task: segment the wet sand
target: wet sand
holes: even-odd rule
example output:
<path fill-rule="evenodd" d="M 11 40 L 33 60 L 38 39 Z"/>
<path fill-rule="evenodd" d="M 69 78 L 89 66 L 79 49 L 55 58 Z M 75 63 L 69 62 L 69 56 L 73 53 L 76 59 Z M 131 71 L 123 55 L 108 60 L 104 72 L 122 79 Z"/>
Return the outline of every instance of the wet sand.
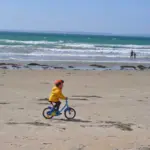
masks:
<path fill-rule="evenodd" d="M 139 62 L 135 63 L 134 61 L 131 63 L 116 62 L 112 63 L 106 62 L 108 63 L 103 62 L 99 63 L 97 62 L 93 63 L 87 62 L 57 62 L 58 61 L 54 62 L 19 62 L 21 63 L 15 62 L 0 62 L 0 69 L 9 70 L 59 70 L 57 69 L 66 70 L 95 70 L 99 71 L 110 70 L 114 71 L 123 70 L 150 70 L 150 63 L 141 63 Z"/>
<path fill-rule="evenodd" d="M 43 71 L 19 70 L 0 70 L 0 141 L 1 149 L 20 150 L 50 150 L 48 149 L 57 150 L 112 150 L 133 149 L 150 150 L 150 79 L 149 81 L 150 71 L 91 71 L 47 70 Z M 50 120 L 45 120 L 42 116 L 42 110 L 48 106 L 47 98 L 51 89 L 54 79 L 64 79 L 65 81 L 64 94 L 70 98 L 69 104 L 77 111 L 77 115 L 75 119 L 71 121 L 67 121 L 64 117 L 64 115 Z"/>

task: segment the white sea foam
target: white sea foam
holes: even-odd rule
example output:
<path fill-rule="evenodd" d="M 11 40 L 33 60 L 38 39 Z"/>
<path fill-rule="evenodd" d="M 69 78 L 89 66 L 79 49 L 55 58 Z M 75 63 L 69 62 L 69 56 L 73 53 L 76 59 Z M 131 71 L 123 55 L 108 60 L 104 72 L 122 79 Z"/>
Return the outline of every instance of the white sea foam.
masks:
<path fill-rule="evenodd" d="M 15 50 L 17 50 L 23 52 L 23 50 L 27 50 L 32 52 L 33 51 L 38 50 L 36 51 L 51 52 L 59 52 L 64 53 L 62 52 L 67 53 L 65 52 L 72 53 L 79 53 L 77 54 L 84 53 L 88 53 L 86 54 L 95 53 L 104 53 L 109 54 L 107 53 L 118 54 L 129 54 L 131 50 L 131 49 L 126 48 L 128 49 L 116 48 L 106 47 L 102 47 L 95 49 L 93 49 L 93 47 L 90 49 L 75 49 L 77 48 L 72 49 L 66 48 L 68 49 L 64 48 L 63 49 L 59 48 L 52 48 L 36 47 L 20 45 L 0 45 L 0 53 L 3 47 L 4 48 L 5 48 L 7 52 L 8 49 L 13 52 Z M 135 49 L 136 53 L 139 54 L 150 54 L 150 50 L 148 49 L 144 49 L 145 48 L 141 49 Z"/>
<path fill-rule="evenodd" d="M 74 58 L 74 60 L 78 60 L 80 57 L 80 61 L 81 60 L 85 58 L 90 61 L 91 60 L 95 60 L 102 58 L 129 58 L 130 52 L 132 50 L 133 50 L 137 53 L 137 57 L 145 59 L 150 58 L 150 45 L 125 45 L 105 44 L 96 44 L 80 43 L 76 43 L 70 42 L 66 43 L 62 41 L 51 42 L 49 41 L 20 41 L 16 40 L 2 39 L 4 40 L 0 40 L 0 59 L 13 59 L 11 58 L 18 59 L 27 59 L 40 60 L 47 59 L 47 58 L 51 59 L 55 58 L 55 60 L 60 58 L 61 59 L 69 60 L 69 58 Z"/>
<path fill-rule="evenodd" d="M 69 57 L 72 58 L 70 57 L 74 57 L 74 59 L 83 58 L 81 57 L 86 58 L 94 58 L 92 59 L 103 58 L 101 57 L 106 58 L 127 58 L 127 56 L 125 55 L 113 54 L 109 55 L 111 54 L 89 54 L 91 55 L 83 54 L 79 54 L 81 55 L 74 53 L 61 53 L 63 54 L 57 53 L 49 53 L 37 52 L 33 52 L 31 53 L 0 53 L 0 58 L 3 57 L 7 58 L 5 57 L 11 58 L 13 56 L 17 58 L 23 58 L 21 57 L 27 58 L 31 57 L 36 59 L 37 57 L 37 60 L 45 57 L 45 58 L 47 57 L 52 58 L 54 57 L 61 58 L 63 57 L 69 59 Z M 143 56 L 138 56 L 138 58 L 143 58 Z M 150 56 L 146 57 L 149 58 L 150 58 Z"/>
<path fill-rule="evenodd" d="M 98 50 L 92 49 L 88 50 L 78 49 L 63 49 L 51 48 L 53 49 L 49 48 L 37 48 L 37 50 L 42 51 L 46 53 L 50 52 L 53 53 L 60 53 L 58 54 L 65 53 L 75 53 L 80 55 L 80 54 L 84 53 L 88 55 L 88 54 L 90 55 L 94 53 L 95 54 L 101 54 L 105 55 L 106 54 L 111 54 L 109 55 L 114 54 L 127 55 L 129 56 L 131 50 L 129 49 L 120 49 L 122 48 L 116 49 L 109 48 L 97 49 Z M 150 51 L 146 49 L 142 49 L 142 50 L 137 49 L 136 52 L 139 55 L 150 55 Z"/>
<path fill-rule="evenodd" d="M 27 41 L 13 40 L 1 39 L 0 42 L 9 43 L 11 43 L 18 44 L 16 43 L 25 44 L 37 45 L 40 44 L 54 44 L 58 42 L 43 41 Z"/>
<path fill-rule="evenodd" d="M 58 45 L 64 47 L 68 48 L 66 47 L 73 48 L 89 48 L 87 49 L 91 48 L 95 48 L 95 45 L 93 44 L 77 43 L 67 43 L 63 44 Z"/>
<path fill-rule="evenodd" d="M 6 39 L 2 39 L 1 38 L 0 43 L 3 42 L 7 44 L 28 44 L 32 45 L 45 44 L 45 45 L 50 44 L 56 44 L 57 48 L 64 48 L 62 47 L 67 48 L 67 47 L 70 48 L 75 48 L 79 49 L 77 48 L 81 49 L 83 48 L 88 49 L 103 48 L 109 47 L 110 48 L 122 48 L 137 49 L 150 49 L 150 45 L 134 45 L 130 44 L 126 45 L 112 44 L 97 44 L 81 43 L 74 43 L 72 42 L 64 43 L 64 41 L 54 41 L 56 42 L 49 41 L 43 40 L 45 41 L 28 41 L 14 40 Z"/>

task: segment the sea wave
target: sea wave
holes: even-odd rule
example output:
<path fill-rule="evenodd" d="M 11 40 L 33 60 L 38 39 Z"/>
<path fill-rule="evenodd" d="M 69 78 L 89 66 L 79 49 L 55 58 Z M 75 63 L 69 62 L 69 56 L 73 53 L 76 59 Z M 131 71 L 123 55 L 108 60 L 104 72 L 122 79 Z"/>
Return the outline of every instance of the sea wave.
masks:
<path fill-rule="evenodd" d="M 46 44 L 54 44 L 59 42 L 44 41 L 27 41 L 13 40 L 5 39 L 1 39 L 0 42 L 1 43 L 13 44 L 11 43 L 16 44 L 29 44 L 33 45 Z M 60 41 L 59 41 L 60 43 L 62 42 Z"/>
<path fill-rule="evenodd" d="M 150 45 L 135 45 L 129 44 L 131 45 L 126 45 L 110 44 L 97 44 L 81 43 L 75 43 L 71 42 L 57 41 L 52 42 L 52 41 L 25 41 L 15 40 L 5 39 L 1 39 L 0 42 L 1 45 L 7 45 L 5 44 L 12 45 L 10 44 L 15 45 L 15 44 L 19 45 L 17 44 L 34 45 L 32 46 L 37 45 L 52 45 L 57 48 L 64 49 L 75 49 L 73 48 L 78 49 L 94 49 L 109 48 L 118 49 L 116 48 L 121 48 L 138 49 L 150 49 Z"/>
<path fill-rule="evenodd" d="M 24 57 L 31 57 L 29 56 L 34 57 L 41 58 L 46 57 L 50 57 L 48 58 L 55 57 L 59 58 L 62 57 L 76 57 L 76 58 L 80 57 L 95 58 L 95 59 L 98 58 L 102 57 L 105 58 L 105 57 L 108 58 L 128 58 L 127 55 L 121 55 L 118 53 L 119 54 L 114 54 L 106 53 L 108 54 L 104 53 L 106 54 L 101 53 L 97 54 L 93 53 L 94 54 L 89 54 L 81 53 L 80 55 L 77 53 L 46 53 L 40 52 L 24 53 L 14 53 L 10 52 L 8 53 L 0 53 L 0 58 L 5 57 L 5 58 L 8 57 L 16 56 L 17 58 L 21 57 L 19 58 Z M 145 58 L 150 58 L 150 55 L 146 55 Z M 143 56 L 141 55 L 139 55 L 138 58 L 143 58 Z"/>
<path fill-rule="evenodd" d="M 129 49 L 120 49 L 122 48 L 118 49 L 106 48 L 100 49 L 94 50 L 96 49 L 91 49 L 87 50 L 86 48 L 86 50 L 80 49 L 65 49 L 49 48 L 37 48 L 36 50 L 41 52 L 48 53 L 60 53 L 58 54 L 66 53 L 70 53 L 70 54 L 74 53 L 79 55 L 84 53 L 85 54 L 89 55 L 94 54 L 98 54 L 96 55 L 101 54 L 106 55 L 108 54 L 113 55 L 111 54 L 118 55 L 116 54 L 123 55 L 129 56 L 131 50 Z M 137 49 L 136 52 L 139 55 L 150 55 L 150 51 L 146 49 L 142 49 L 142 50 Z"/>
<path fill-rule="evenodd" d="M 3 53 L 9 54 L 10 53 L 16 53 L 16 54 L 20 53 L 24 54 L 37 53 L 41 53 L 42 55 L 47 54 L 56 54 L 60 55 L 65 54 L 70 55 L 68 54 L 74 55 L 72 54 L 77 55 L 79 56 L 84 54 L 87 55 L 104 55 L 102 56 L 109 55 L 112 57 L 112 55 L 118 57 L 119 54 L 120 58 L 122 56 L 128 57 L 130 54 L 131 49 L 127 49 L 117 48 L 119 49 L 107 48 L 106 47 L 99 49 L 74 49 L 69 49 L 51 48 L 40 47 L 24 46 L 20 45 L 16 46 L 10 46 L 0 45 L 0 56 Z M 137 56 L 143 56 L 143 57 L 148 55 L 149 57 L 150 55 L 150 51 L 147 49 L 136 49 Z"/>
<path fill-rule="evenodd" d="M 5 39 L 1 39 L 0 42 L 0 59 L 5 59 L 3 60 L 15 58 L 14 59 L 18 59 L 45 60 L 63 60 L 61 59 L 68 61 L 71 57 L 75 60 L 81 60 L 86 58 L 86 60 L 97 60 L 103 58 L 124 58 L 128 59 L 130 55 L 131 50 L 135 51 L 137 55 L 137 58 L 141 58 L 145 59 L 150 58 L 150 45 L 134 45 L 130 44 L 126 45 L 110 44 L 102 44 L 78 43 L 59 41 L 51 42 L 53 41 L 24 41 Z"/>
<path fill-rule="evenodd" d="M 56 48 L 65 49 L 97 49 L 108 48 L 119 49 L 117 48 L 126 49 L 150 49 L 150 45 L 141 45 L 125 44 L 127 45 L 123 44 L 101 44 L 85 43 L 76 43 L 68 41 L 60 41 L 62 40 L 56 41 L 49 41 L 45 40 L 41 41 L 26 41 L 16 40 L 4 39 L 0 39 L 0 46 L 3 45 L 7 45 L 7 43 L 9 47 L 9 45 L 13 45 L 14 47 L 15 43 L 17 47 L 18 44 L 23 45 L 34 45 L 32 46 L 39 45 L 48 46 L 49 44 L 50 48 L 52 46 Z"/>

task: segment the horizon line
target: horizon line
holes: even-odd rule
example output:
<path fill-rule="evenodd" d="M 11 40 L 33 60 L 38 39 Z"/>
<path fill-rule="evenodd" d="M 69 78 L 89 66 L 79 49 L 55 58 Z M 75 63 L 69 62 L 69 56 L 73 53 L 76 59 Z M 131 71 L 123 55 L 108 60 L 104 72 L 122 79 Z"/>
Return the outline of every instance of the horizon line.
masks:
<path fill-rule="evenodd" d="M 125 34 L 121 33 L 123 34 L 119 33 L 121 34 L 108 33 L 96 32 L 98 33 L 94 32 L 76 31 L 50 31 L 42 30 L 44 31 L 32 30 L 6 30 L 0 29 L 0 32 L 10 32 L 14 33 L 12 32 L 28 33 L 35 33 L 39 34 L 37 33 L 52 34 L 68 34 L 83 35 L 91 35 L 95 36 L 93 35 L 98 36 L 123 36 L 127 37 L 125 36 L 136 37 L 150 37 L 150 36 L 148 33 L 147 35 L 143 34 Z"/>

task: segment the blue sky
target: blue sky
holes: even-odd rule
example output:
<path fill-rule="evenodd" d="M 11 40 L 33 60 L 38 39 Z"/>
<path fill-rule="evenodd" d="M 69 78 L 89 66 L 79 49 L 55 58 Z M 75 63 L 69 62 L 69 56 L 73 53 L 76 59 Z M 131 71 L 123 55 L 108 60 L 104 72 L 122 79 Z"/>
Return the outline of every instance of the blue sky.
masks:
<path fill-rule="evenodd" d="M 124 34 L 135 34 L 150 35 L 150 0 L 2 0 L 0 6 L 0 16 L 1 20 L 0 25 L 0 30 L 11 30 L 44 31 L 54 31 L 89 32 L 101 33 Z"/>

